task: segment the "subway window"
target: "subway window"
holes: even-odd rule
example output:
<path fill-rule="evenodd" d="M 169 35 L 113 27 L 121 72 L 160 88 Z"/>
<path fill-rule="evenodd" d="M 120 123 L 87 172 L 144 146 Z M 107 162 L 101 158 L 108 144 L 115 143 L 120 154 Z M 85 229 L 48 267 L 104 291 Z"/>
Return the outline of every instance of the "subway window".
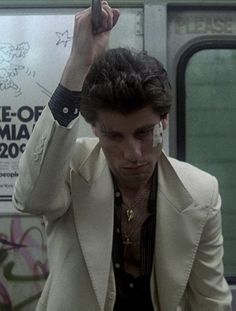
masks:
<path fill-rule="evenodd" d="M 225 275 L 230 278 L 235 282 L 236 272 L 236 190 L 236 90 L 236 48 L 231 47 L 229 48 L 217 48 L 200 49 L 195 52 L 191 52 L 187 58 L 179 66 L 178 72 L 182 74 L 177 79 L 178 88 L 182 83 L 182 87 L 178 95 L 178 124 L 185 124 L 179 130 L 178 151 L 178 156 L 190 163 L 212 174 L 219 180 L 220 192 L 222 199 L 222 215 L 225 255 L 224 254 Z"/>

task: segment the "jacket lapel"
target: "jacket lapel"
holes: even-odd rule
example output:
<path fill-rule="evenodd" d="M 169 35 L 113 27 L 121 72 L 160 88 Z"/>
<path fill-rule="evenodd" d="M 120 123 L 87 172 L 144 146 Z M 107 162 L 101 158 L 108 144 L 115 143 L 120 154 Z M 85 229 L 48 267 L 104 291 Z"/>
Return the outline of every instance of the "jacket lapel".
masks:
<path fill-rule="evenodd" d="M 76 174 L 73 182 L 76 188 L 76 192 L 74 195 L 73 202 L 78 202 L 79 209 L 75 206 L 73 207 L 76 221 L 76 226 L 81 247 L 91 280 L 100 309 L 104 311 L 104 306 L 107 292 L 107 288 L 110 269 L 112 248 L 113 230 L 113 209 L 114 203 L 112 179 L 103 154 L 98 144 L 88 158 Z"/>
<path fill-rule="evenodd" d="M 163 153 L 159 161 L 158 180 L 157 211 L 156 244 L 154 259 L 154 273 L 156 277 L 158 290 L 159 302 L 162 310 L 175 310 L 180 302 L 186 286 L 202 231 L 208 214 L 207 208 L 196 203 L 193 199 L 180 180 L 173 167 Z"/>
<path fill-rule="evenodd" d="M 183 295 L 189 276 L 202 231 L 207 218 L 208 211 L 206 207 L 196 203 L 184 186 L 175 171 L 172 165 L 164 154 L 162 154 L 158 164 L 157 224 L 156 231 L 156 242 L 154 258 L 154 277 L 157 283 L 158 294 L 161 310 L 171 311 L 176 309 Z M 107 293 L 107 289 L 110 270 L 111 260 L 113 233 L 113 226 L 114 192 L 112 180 L 109 169 L 106 163 L 105 157 L 98 143 L 85 161 L 80 167 L 78 171 L 75 170 L 76 178 L 72 181 L 77 192 L 73 194 L 73 202 L 78 202 L 80 208 L 74 207 L 76 226 L 81 247 L 95 293 L 101 310 L 104 310 L 104 306 Z"/>

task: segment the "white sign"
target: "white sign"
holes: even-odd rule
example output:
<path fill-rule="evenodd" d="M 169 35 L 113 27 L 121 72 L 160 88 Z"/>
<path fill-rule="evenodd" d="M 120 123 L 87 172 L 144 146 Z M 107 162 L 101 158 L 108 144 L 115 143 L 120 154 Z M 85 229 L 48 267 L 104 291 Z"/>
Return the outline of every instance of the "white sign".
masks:
<path fill-rule="evenodd" d="M 11 200 L 14 185 L 17 174 L 18 162 L 36 122 L 56 87 L 59 81 L 66 61 L 69 55 L 72 41 L 74 17 L 75 10 L 42 9 L 28 10 L 14 10 L 15 15 L 12 15 L 12 10 L 0 10 L 0 27 L 1 31 L 0 42 L 0 213 L 13 211 Z M 124 46 L 134 48 L 141 50 L 143 43 L 143 37 L 136 33 L 137 19 L 140 19 L 140 9 L 122 9 L 121 16 L 118 27 L 113 31 L 110 47 L 119 46 Z M 89 126 L 83 121 L 80 129 L 79 136 L 92 136 L 92 133 Z"/>

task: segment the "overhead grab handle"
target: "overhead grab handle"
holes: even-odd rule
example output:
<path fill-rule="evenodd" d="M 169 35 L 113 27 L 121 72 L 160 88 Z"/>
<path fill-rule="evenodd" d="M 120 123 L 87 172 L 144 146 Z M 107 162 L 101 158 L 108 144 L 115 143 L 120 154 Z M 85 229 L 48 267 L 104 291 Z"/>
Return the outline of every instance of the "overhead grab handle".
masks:
<path fill-rule="evenodd" d="M 99 29 L 102 25 L 102 11 L 101 0 L 92 0 L 92 6 L 91 4 L 92 10 L 92 29 L 93 33 L 97 33 Z"/>

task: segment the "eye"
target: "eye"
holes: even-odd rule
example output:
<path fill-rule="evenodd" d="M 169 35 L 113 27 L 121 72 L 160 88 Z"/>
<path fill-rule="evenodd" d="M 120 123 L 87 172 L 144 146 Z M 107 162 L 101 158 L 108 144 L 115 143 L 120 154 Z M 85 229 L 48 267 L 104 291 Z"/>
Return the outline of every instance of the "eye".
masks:
<path fill-rule="evenodd" d="M 115 141 L 119 140 L 123 137 L 118 133 L 108 132 L 106 132 L 105 131 L 104 136 L 110 140 Z"/>
<path fill-rule="evenodd" d="M 136 133 L 135 136 L 137 139 L 143 139 L 147 137 L 153 132 L 153 128 L 149 128 L 147 129 L 141 130 Z"/>

